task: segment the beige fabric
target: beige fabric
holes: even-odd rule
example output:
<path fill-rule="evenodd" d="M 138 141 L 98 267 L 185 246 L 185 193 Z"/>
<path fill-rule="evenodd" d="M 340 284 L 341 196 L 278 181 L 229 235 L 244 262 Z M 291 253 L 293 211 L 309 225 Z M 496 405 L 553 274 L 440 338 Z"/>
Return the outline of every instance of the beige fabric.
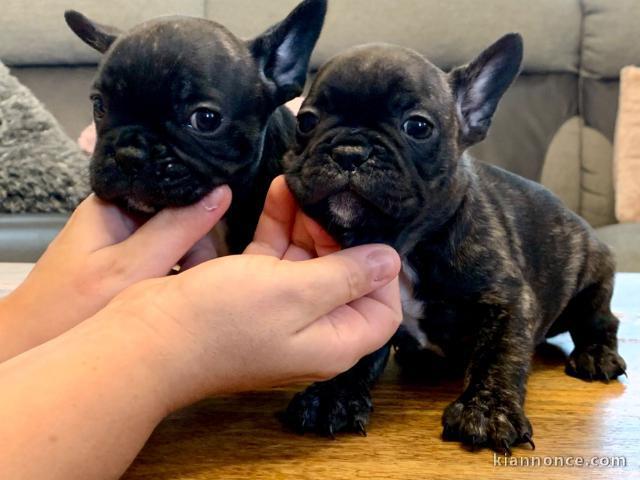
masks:
<path fill-rule="evenodd" d="M 583 117 L 586 124 L 600 132 L 613 144 L 618 105 L 619 89 L 619 83 L 618 79 L 612 80 L 598 80 L 590 78 L 580 77 L 580 112 Z"/>
<path fill-rule="evenodd" d="M 553 139 L 546 156 L 540 182 L 554 193 L 573 211 L 578 212 L 580 207 L 580 176 L 581 172 L 580 139 L 582 124 L 580 117 L 573 117 L 560 128 Z"/>
<path fill-rule="evenodd" d="M 92 105 L 89 99 L 91 85 L 95 75 L 95 67 L 52 67 L 42 68 L 38 67 L 12 68 L 12 73 L 35 94 L 48 110 L 54 114 L 67 134 L 73 139 L 77 138 L 80 132 L 92 119 Z"/>
<path fill-rule="evenodd" d="M 608 225 L 615 222 L 614 209 L 614 196 L 612 174 L 612 145 L 600 132 L 585 125 L 581 117 L 576 116 L 567 121 L 559 130 L 553 140 L 547 153 L 540 181 L 560 198 L 568 207 L 582 216 L 594 227 Z"/>
<path fill-rule="evenodd" d="M 522 33 L 525 41 L 525 70 L 529 72 L 578 72 L 581 15 L 580 0 L 493 0 L 489 1 L 469 0 L 331 0 L 324 30 L 314 55 L 313 65 L 318 66 L 343 49 L 367 42 L 387 42 L 414 48 L 442 67 L 451 67 L 466 63 L 501 35 L 513 31 Z M 252 37 L 262 32 L 266 25 L 280 20 L 297 4 L 299 0 L 274 0 L 258 2 L 254 0 L 206 0 L 206 13 L 208 17 L 229 27 L 232 32 L 244 37 Z"/>
<path fill-rule="evenodd" d="M 594 227 L 598 227 L 615 223 L 614 205 L 613 172 L 612 160 L 613 156 L 613 146 L 603 134 L 596 130 L 583 124 L 581 131 L 581 150 L 582 162 L 580 180 L 580 208 L 577 212 Z"/>
<path fill-rule="evenodd" d="M 570 74 L 549 74 L 544 75 L 530 74 L 521 76 L 508 90 L 500 103 L 486 140 L 473 147 L 470 151 L 473 156 L 485 162 L 495 164 L 534 181 L 540 181 L 545 156 L 554 137 L 563 124 L 578 113 L 577 102 L 578 85 L 575 76 Z"/>
<path fill-rule="evenodd" d="M 537 0 L 533 2 L 514 0 L 492 0 L 479 5 L 478 0 L 331 0 L 326 28 L 314 56 L 314 66 L 318 66 L 339 51 L 353 45 L 374 41 L 384 41 L 412 47 L 427 55 L 441 66 L 449 67 L 465 63 L 500 35 L 512 31 L 522 32 L 526 41 L 525 69 L 530 72 L 550 71 L 557 72 L 576 72 L 578 68 L 581 20 L 579 0 Z M 156 16 L 176 13 L 207 17 L 228 26 L 233 32 L 246 37 L 255 36 L 283 17 L 298 4 L 300 0 L 148 0 L 141 2 L 126 0 L 31 0 L 2 0 L 2 14 L 0 18 L 0 58 L 10 65 L 96 63 L 98 55 L 75 39 L 64 23 L 62 16 L 65 9 L 77 9 L 103 23 L 127 27 Z"/>
<path fill-rule="evenodd" d="M 627 223 L 611 225 L 596 229 L 596 233 L 600 239 L 608 245 L 613 250 L 616 261 L 616 270 L 620 272 L 640 272 L 640 242 L 640 223 Z"/>
<path fill-rule="evenodd" d="M 204 12 L 203 0 L 148 0 L 141 2 L 126 0 L 36 0 L 30 1 L 18 0 L 0 0 L 0 57 L 7 65 L 49 65 L 77 63 L 97 63 L 98 54 L 79 40 L 69 29 L 64 21 L 63 14 L 66 9 L 76 9 L 98 22 L 124 28 L 130 27 L 145 20 L 162 15 L 181 13 L 186 15 L 203 16 Z"/>
<path fill-rule="evenodd" d="M 580 0 L 583 6 L 584 20 L 582 50 L 582 70 L 584 75 L 599 78 L 617 79 L 620 71 L 624 66 L 636 63 L 640 55 L 640 26 L 637 22 L 640 18 L 640 0 Z"/>
<path fill-rule="evenodd" d="M 616 214 L 618 221 L 623 222 L 640 221 L 640 67 L 625 67 L 621 73 L 620 98 L 615 140 L 615 154 Z"/>

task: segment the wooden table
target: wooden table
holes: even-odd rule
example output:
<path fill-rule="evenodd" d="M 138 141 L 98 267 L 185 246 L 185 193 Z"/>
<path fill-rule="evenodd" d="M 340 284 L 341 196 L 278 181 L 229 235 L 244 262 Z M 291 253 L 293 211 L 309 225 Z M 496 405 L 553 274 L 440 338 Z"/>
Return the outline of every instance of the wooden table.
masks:
<path fill-rule="evenodd" d="M 443 408 L 460 393 L 460 382 L 451 382 L 433 386 L 403 380 L 393 361 L 374 393 L 375 411 L 366 438 L 355 435 L 339 435 L 335 441 L 310 435 L 299 436 L 282 430 L 274 416 L 300 386 L 206 400 L 167 418 L 157 429 L 124 478 L 129 479 L 281 479 L 375 479 L 490 478 L 581 479 L 640 478 L 640 275 L 619 274 L 613 308 L 621 317 L 620 350 L 627 362 L 629 378 L 605 384 L 585 382 L 563 375 L 564 358 L 572 343 L 565 334 L 538 352 L 529 384 L 526 411 L 534 427 L 537 450 L 531 452 L 527 447 L 515 448 L 513 459 L 521 466 L 505 466 L 506 460 L 487 449 L 471 452 L 456 443 L 446 443 L 440 440 L 440 416 Z M 0 264 L 0 292 L 11 288 L 28 272 L 29 266 Z M 625 467 L 599 467 L 543 466 L 547 463 L 575 462 L 575 456 L 590 461 L 594 456 L 613 463 L 613 457 L 624 457 Z"/>

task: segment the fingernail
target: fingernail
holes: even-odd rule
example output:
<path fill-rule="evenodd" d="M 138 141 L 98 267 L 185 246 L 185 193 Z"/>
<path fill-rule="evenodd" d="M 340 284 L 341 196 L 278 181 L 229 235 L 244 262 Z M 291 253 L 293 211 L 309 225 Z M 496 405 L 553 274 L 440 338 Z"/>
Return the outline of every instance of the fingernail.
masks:
<path fill-rule="evenodd" d="M 377 249 L 370 253 L 367 257 L 368 262 L 373 271 L 374 282 L 390 281 L 397 275 L 396 258 L 398 256 L 388 249 Z"/>
<path fill-rule="evenodd" d="M 224 197 L 227 186 L 220 186 L 215 189 L 204 197 L 201 201 L 202 204 L 205 209 L 210 212 L 214 211 L 218 209 Z"/>

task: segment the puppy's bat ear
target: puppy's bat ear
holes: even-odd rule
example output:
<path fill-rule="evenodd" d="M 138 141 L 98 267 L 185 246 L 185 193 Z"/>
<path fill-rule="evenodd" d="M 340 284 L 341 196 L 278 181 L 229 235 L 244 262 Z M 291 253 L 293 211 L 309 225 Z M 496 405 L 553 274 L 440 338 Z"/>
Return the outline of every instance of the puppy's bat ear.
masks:
<path fill-rule="evenodd" d="M 277 104 L 282 104 L 301 94 L 305 85 L 310 58 L 323 26 L 327 8 L 327 0 L 305 0 L 283 20 L 249 43 L 249 47 L 260 68 Z"/>
<path fill-rule="evenodd" d="M 87 44 L 99 52 L 104 53 L 111 45 L 120 33 L 118 30 L 112 27 L 101 25 L 92 21 L 77 11 L 71 10 L 67 10 L 64 15 L 66 22 L 72 31 L 82 40 Z"/>
<path fill-rule="evenodd" d="M 491 125 L 492 118 L 500 100 L 505 92 L 515 79 L 520 71 L 523 57 L 523 41 L 521 35 L 513 33 L 504 36 L 482 53 L 468 65 L 454 69 L 450 74 L 450 80 L 456 99 L 456 107 L 461 129 L 461 143 L 466 146 L 470 146 L 484 140 Z"/>

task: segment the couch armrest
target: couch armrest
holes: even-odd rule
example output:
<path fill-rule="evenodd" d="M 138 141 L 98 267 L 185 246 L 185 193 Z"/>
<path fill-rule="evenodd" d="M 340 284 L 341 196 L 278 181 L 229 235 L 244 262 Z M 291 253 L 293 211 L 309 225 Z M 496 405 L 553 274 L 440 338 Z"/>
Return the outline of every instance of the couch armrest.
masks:
<path fill-rule="evenodd" d="M 68 217 L 64 215 L 52 214 L 25 214 L 9 215 L 0 215 L 0 262 L 33 262 L 38 259 L 52 240 L 64 225 Z"/>
<path fill-rule="evenodd" d="M 617 268 L 617 272 L 640 272 L 640 223 L 625 223 L 610 225 L 596 229 L 596 233 L 600 239 L 610 246 L 613 251 L 616 258 Z"/>

